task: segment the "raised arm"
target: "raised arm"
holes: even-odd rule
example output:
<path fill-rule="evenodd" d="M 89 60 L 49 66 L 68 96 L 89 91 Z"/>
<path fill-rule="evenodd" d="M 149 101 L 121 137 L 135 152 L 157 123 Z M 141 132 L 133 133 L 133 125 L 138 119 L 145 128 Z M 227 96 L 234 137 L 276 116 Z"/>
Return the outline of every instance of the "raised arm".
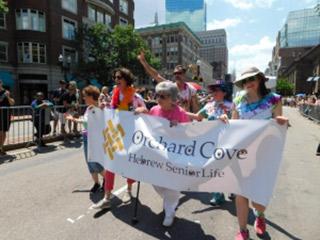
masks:
<path fill-rule="evenodd" d="M 160 75 L 156 69 L 155 69 L 146 61 L 145 56 L 143 51 L 142 50 L 138 56 L 138 59 L 140 63 L 141 63 L 144 68 L 146 72 L 151 78 L 155 79 L 158 83 L 162 81 L 166 81 L 166 79 Z"/>

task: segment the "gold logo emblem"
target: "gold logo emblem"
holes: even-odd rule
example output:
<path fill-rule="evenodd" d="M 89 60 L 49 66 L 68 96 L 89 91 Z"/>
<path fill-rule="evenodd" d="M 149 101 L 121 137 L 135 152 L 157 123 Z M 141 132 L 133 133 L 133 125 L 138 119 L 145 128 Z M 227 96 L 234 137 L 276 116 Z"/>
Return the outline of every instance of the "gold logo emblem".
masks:
<path fill-rule="evenodd" d="M 114 154 L 116 151 L 120 151 L 124 149 L 123 138 L 125 134 L 124 130 L 120 124 L 117 124 L 116 127 L 110 119 L 107 123 L 107 127 L 103 132 L 103 134 L 105 141 L 103 145 L 104 150 L 106 154 L 108 154 L 109 157 L 112 161 L 114 158 Z"/>

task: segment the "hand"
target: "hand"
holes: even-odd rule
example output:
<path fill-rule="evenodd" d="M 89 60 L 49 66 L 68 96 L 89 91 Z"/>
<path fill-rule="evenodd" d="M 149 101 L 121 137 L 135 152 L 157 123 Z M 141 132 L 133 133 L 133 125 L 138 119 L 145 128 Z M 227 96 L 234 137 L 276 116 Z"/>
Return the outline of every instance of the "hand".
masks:
<path fill-rule="evenodd" d="M 72 115 L 68 114 L 69 115 L 65 115 L 65 119 L 67 120 L 74 121 L 74 119 Z"/>
<path fill-rule="evenodd" d="M 170 122 L 170 127 L 177 126 L 178 122 L 175 120 L 171 121 Z"/>
<path fill-rule="evenodd" d="M 145 108 L 143 107 L 139 107 L 134 110 L 134 114 L 137 115 L 143 113 L 148 113 L 148 110 Z"/>
<path fill-rule="evenodd" d="M 226 124 L 229 123 L 229 119 L 227 115 L 226 114 L 222 114 L 218 119 L 224 123 Z"/>
<path fill-rule="evenodd" d="M 283 116 L 277 116 L 275 119 L 278 124 L 281 125 L 287 124 L 289 126 L 287 127 L 291 126 L 289 123 L 289 122 L 288 118 L 287 118 Z"/>

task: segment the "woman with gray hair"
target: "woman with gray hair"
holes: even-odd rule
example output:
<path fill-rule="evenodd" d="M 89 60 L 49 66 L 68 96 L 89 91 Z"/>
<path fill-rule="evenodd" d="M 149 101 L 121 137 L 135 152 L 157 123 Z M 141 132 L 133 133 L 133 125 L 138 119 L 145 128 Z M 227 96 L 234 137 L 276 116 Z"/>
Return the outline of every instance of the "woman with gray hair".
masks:
<path fill-rule="evenodd" d="M 174 126 L 178 123 L 188 122 L 190 121 L 184 109 L 177 105 L 178 90 L 177 86 L 173 83 L 168 81 L 160 82 L 156 87 L 156 97 L 158 104 L 152 108 L 149 112 L 150 115 L 161 117 L 165 118 L 170 121 L 170 126 Z M 174 220 L 175 214 L 175 210 L 179 202 L 180 192 L 162 187 L 154 186 L 155 189 L 158 193 L 163 199 L 163 204 L 165 213 L 165 217 L 162 224 L 163 226 L 168 227 L 172 225 Z M 134 112 L 139 113 L 148 113 L 148 110 L 145 108 L 139 108 Z"/>

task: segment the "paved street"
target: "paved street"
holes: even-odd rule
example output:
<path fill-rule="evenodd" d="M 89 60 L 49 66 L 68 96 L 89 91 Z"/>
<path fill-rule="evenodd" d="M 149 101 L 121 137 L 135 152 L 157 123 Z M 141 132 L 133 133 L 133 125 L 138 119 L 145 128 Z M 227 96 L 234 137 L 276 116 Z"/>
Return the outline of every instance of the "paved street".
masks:
<path fill-rule="evenodd" d="M 237 229 L 237 221 L 235 215 L 234 204 L 230 201 L 220 207 L 213 207 L 208 204 L 210 198 L 209 194 L 188 193 L 182 194 L 176 220 L 174 226 L 167 229 L 161 226 L 163 216 L 161 199 L 149 184 L 141 184 L 140 204 L 138 215 L 139 223 L 135 225 L 130 224 L 133 211 L 133 205 L 123 205 L 120 200 L 124 189 L 125 181 L 120 177 L 116 178 L 114 205 L 111 211 L 97 211 L 90 208 L 93 202 L 97 201 L 103 196 L 98 194 L 90 197 L 88 191 L 92 183 L 85 164 L 81 145 L 77 143 L 63 149 L 49 148 L 47 153 L 40 153 L 30 158 L 0 164 L 0 197 L 1 201 L 0 216 L 0 239 L 22 240 L 44 239 L 53 240 L 111 239 L 203 239 L 233 239 Z M 268 225 L 268 239 L 300 239 L 315 240 L 320 239 L 319 217 L 320 213 L 320 190 L 319 186 L 320 178 L 320 158 L 315 156 L 316 147 L 320 141 L 320 126 L 300 116 L 296 109 L 285 108 L 285 115 L 289 118 L 292 125 L 288 132 L 283 162 L 273 198 L 267 211 Z M 250 231 L 252 239 L 258 239 L 254 234 L 252 226 L 253 222 L 251 216 L 250 221 Z"/>

